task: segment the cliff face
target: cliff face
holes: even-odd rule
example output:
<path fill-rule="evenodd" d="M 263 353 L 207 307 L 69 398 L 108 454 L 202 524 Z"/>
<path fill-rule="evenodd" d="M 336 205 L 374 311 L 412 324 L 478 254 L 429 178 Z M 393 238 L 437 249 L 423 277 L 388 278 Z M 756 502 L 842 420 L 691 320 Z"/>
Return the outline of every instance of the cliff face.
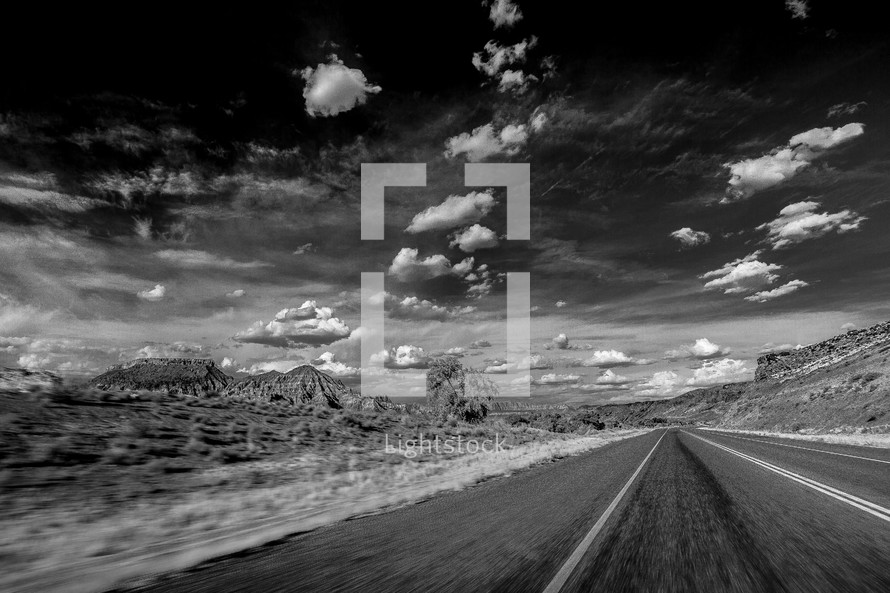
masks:
<path fill-rule="evenodd" d="M 226 394 L 267 401 L 284 401 L 292 403 L 311 403 L 337 408 L 343 407 L 341 400 L 351 392 L 342 382 L 316 369 L 310 365 L 302 365 L 284 373 L 274 371 L 244 378 L 233 383 L 225 390 Z"/>
<path fill-rule="evenodd" d="M 212 359 L 145 358 L 131 361 L 109 368 L 106 372 L 90 381 L 90 385 L 104 390 L 115 391 L 140 390 L 158 391 L 195 396 L 202 396 L 212 392 L 222 392 L 233 379 L 218 368 Z"/>
<path fill-rule="evenodd" d="M 32 391 L 49 389 L 62 384 L 62 379 L 53 373 L 46 371 L 34 371 L 18 368 L 5 368 L 0 370 L 0 392 L 13 393 L 26 393 Z"/>
<path fill-rule="evenodd" d="M 284 373 L 272 371 L 263 374 L 246 377 L 234 382 L 227 388 L 224 394 L 271 402 L 283 401 L 293 403 L 309 403 L 331 407 L 371 411 L 383 411 L 389 409 L 404 409 L 404 406 L 394 403 L 386 397 L 365 397 L 357 394 L 337 379 L 309 365 L 302 365 Z"/>
<path fill-rule="evenodd" d="M 604 420 L 613 420 L 632 425 L 649 422 L 656 418 L 678 424 L 699 423 L 722 427 L 787 431 L 810 429 L 819 431 L 838 430 L 861 430 L 890 431 L 890 321 L 857 331 L 853 331 L 795 351 L 760 356 L 755 380 L 695 390 L 674 398 L 657 401 L 601 406 L 597 408 Z"/>
<path fill-rule="evenodd" d="M 885 343 L 890 344 L 890 321 L 864 329 L 851 331 L 816 344 L 792 351 L 767 354 L 758 358 L 755 381 L 774 380 L 782 381 L 797 377 L 828 366 Z"/>

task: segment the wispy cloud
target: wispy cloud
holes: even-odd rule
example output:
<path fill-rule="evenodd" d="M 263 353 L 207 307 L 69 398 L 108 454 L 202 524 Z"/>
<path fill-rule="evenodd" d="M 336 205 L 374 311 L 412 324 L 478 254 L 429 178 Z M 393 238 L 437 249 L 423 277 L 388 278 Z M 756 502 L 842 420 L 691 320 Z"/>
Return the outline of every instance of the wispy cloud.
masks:
<path fill-rule="evenodd" d="M 814 201 L 804 201 L 791 204 L 783 208 L 776 219 L 757 227 L 757 230 L 767 230 L 767 239 L 775 250 L 811 239 L 821 237 L 831 232 L 844 233 L 860 229 L 861 224 L 866 218 L 846 209 L 836 213 L 822 212 L 817 212 L 820 204 Z"/>

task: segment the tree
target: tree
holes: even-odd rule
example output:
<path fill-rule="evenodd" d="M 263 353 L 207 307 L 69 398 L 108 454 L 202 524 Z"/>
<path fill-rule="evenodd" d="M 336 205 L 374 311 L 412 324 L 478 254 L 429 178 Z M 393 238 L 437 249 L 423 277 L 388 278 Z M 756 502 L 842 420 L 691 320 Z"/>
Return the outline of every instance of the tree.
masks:
<path fill-rule="evenodd" d="M 480 372 L 470 369 L 465 369 L 456 357 L 447 356 L 435 359 L 431 362 L 427 375 L 427 401 L 429 409 L 438 417 L 444 419 L 456 419 L 471 422 L 478 422 L 485 418 L 489 409 L 489 403 L 498 393 L 497 386 Z"/>

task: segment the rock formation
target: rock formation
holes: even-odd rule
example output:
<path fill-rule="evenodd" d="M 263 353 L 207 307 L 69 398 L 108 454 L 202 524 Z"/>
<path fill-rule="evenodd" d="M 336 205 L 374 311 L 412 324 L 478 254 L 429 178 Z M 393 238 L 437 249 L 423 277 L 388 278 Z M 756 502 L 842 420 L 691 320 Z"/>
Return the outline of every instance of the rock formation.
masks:
<path fill-rule="evenodd" d="M 309 365 L 301 365 L 285 373 L 273 371 L 240 379 L 229 385 L 225 391 L 227 395 L 272 402 L 282 401 L 292 403 L 310 403 L 336 408 L 376 411 L 402 408 L 385 397 L 365 397 L 356 393 L 337 379 Z"/>
<path fill-rule="evenodd" d="M 803 375 L 838 362 L 884 343 L 890 344 L 890 322 L 885 322 L 865 329 L 850 331 L 810 346 L 791 351 L 767 354 L 758 358 L 755 381 L 772 380 L 784 380 Z"/>
<path fill-rule="evenodd" d="M 803 430 L 853 430 L 890 431 L 890 321 L 861 330 L 852 331 L 797 350 L 764 355 L 759 358 L 755 380 L 698 389 L 673 398 L 654 401 L 596 406 L 601 419 L 629 425 L 647 424 L 657 420 L 678 424 L 700 423 L 721 427 L 788 431 Z"/>
<path fill-rule="evenodd" d="M 236 395 L 248 398 L 273 402 L 283 401 L 295 404 L 300 403 L 310 403 L 337 408 L 343 407 L 341 399 L 350 394 L 350 390 L 340 381 L 318 370 L 310 365 L 301 365 L 285 373 L 273 371 L 240 379 L 229 385 L 225 392 L 228 395 Z"/>
<path fill-rule="evenodd" d="M 216 392 L 222 392 L 233 379 L 221 371 L 211 359 L 156 358 L 142 358 L 111 367 L 104 373 L 90 381 L 89 385 L 101 389 L 111 391 L 145 390 L 152 391 L 163 391 L 182 395 L 201 396 Z"/>
<path fill-rule="evenodd" d="M 24 393 L 50 389 L 62 384 L 62 379 L 53 373 L 46 371 L 35 371 L 18 368 L 5 368 L 0 371 L 0 392 L 13 393 Z"/>

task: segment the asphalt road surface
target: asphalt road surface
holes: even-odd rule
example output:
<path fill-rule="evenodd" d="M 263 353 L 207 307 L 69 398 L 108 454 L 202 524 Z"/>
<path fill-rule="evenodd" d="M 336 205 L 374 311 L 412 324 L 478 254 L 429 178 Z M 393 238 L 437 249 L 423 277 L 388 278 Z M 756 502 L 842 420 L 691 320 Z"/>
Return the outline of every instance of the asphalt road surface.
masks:
<path fill-rule="evenodd" d="M 890 450 L 834 445 L 688 429 L 669 429 L 618 442 L 577 457 L 561 460 L 391 512 L 346 521 L 159 580 L 141 591 L 207 592 L 244 591 L 406 591 L 427 592 L 522 591 L 554 593 L 558 591 L 679 591 L 821 591 L 890 591 Z"/>

